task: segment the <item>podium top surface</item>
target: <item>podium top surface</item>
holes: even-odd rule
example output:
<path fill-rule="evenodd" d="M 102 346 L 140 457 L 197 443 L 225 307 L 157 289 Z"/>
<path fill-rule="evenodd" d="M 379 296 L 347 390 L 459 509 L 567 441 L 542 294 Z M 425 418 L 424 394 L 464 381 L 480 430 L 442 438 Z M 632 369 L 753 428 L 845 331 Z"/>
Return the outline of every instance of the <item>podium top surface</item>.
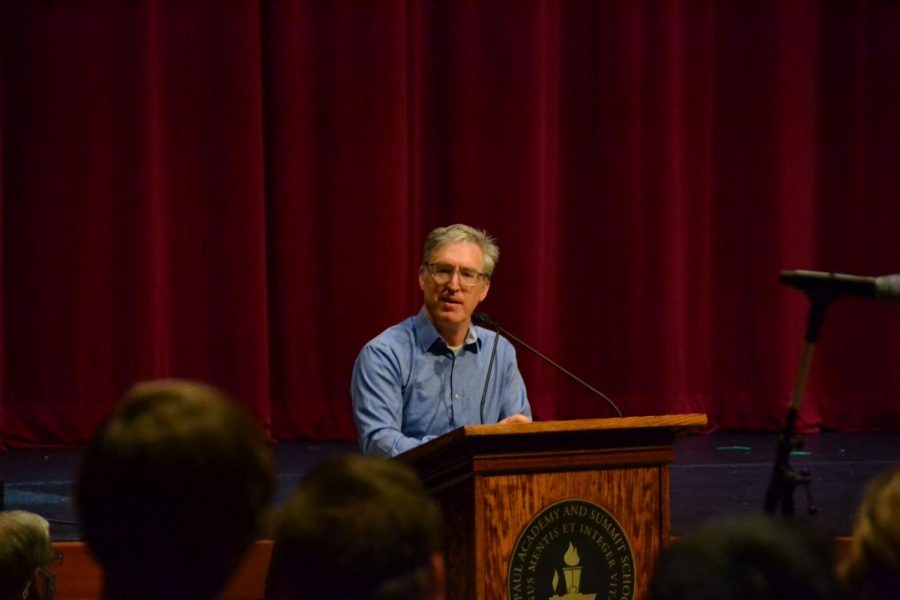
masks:
<path fill-rule="evenodd" d="M 475 425 L 461 427 L 404 453 L 399 456 L 403 461 L 413 463 L 467 446 L 476 446 L 482 450 L 509 448 L 511 444 L 515 446 L 557 446 L 561 443 L 573 442 L 580 446 L 586 445 L 593 446 L 607 438 L 613 438 L 618 442 L 625 438 L 640 440 L 646 433 L 658 433 L 670 438 L 707 425 L 706 414 L 679 414 L 674 415 L 587 419 L 559 421 L 542 421 L 526 423 Z"/>
<path fill-rule="evenodd" d="M 471 425 L 460 428 L 449 435 L 462 431 L 467 436 L 501 435 L 523 433 L 569 432 L 584 431 L 660 428 L 670 429 L 677 433 L 684 432 L 706 426 L 707 418 L 705 414 L 681 414 L 677 415 L 620 417 L 555 421 L 540 421 L 527 423 L 507 424 Z"/>

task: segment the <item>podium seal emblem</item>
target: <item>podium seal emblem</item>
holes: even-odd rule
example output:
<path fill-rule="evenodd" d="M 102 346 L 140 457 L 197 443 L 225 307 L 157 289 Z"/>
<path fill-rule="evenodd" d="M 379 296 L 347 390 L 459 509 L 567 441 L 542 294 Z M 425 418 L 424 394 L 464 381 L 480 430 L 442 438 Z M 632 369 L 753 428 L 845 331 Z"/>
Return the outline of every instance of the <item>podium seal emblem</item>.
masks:
<path fill-rule="evenodd" d="M 519 536 L 509 561 L 508 582 L 508 600 L 633 600 L 635 588 L 634 556 L 627 537 L 619 524 L 611 514 L 597 504 L 582 499 L 572 499 L 555 503 L 545 508 L 528 523 Z"/>

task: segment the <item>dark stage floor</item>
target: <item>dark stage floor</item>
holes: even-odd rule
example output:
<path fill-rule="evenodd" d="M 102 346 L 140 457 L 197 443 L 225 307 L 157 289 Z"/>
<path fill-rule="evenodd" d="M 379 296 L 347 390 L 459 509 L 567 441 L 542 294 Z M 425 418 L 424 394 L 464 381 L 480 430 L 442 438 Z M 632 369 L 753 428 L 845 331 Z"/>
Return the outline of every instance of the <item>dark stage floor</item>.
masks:
<path fill-rule="evenodd" d="M 671 510 L 673 535 L 682 535 L 712 516 L 747 514 L 761 510 L 777 442 L 776 434 L 715 434 L 681 438 L 676 445 L 676 461 L 671 468 Z M 883 470 L 900 463 L 900 433 L 822 433 L 804 436 L 806 454 L 795 456 L 791 461 L 797 469 L 808 468 L 812 476 L 812 490 L 819 513 L 815 520 L 819 526 L 835 535 L 851 534 L 853 513 L 867 481 Z M 55 540 L 79 540 L 80 532 L 71 503 L 73 482 L 81 454 L 79 449 L 40 448 L 13 448 L 0 457 L 0 480 L 4 481 L 6 509 L 24 509 L 40 513 L 52 521 Z M 283 501 L 309 467 L 328 455 L 356 450 L 356 445 L 299 443 L 282 443 L 275 447 L 278 469 L 277 504 Z M 806 509 L 806 498 L 797 493 L 798 513 Z"/>

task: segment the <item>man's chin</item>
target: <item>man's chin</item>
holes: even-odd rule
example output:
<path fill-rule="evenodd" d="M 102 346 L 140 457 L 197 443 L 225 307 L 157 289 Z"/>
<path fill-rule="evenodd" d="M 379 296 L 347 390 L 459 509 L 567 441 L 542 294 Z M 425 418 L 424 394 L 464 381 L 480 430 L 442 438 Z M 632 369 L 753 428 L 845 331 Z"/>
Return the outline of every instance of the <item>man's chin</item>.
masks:
<path fill-rule="evenodd" d="M 461 307 L 446 309 L 439 310 L 435 316 L 436 319 L 449 324 L 459 325 L 467 323 L 469 321 L 469 317 Z"/>

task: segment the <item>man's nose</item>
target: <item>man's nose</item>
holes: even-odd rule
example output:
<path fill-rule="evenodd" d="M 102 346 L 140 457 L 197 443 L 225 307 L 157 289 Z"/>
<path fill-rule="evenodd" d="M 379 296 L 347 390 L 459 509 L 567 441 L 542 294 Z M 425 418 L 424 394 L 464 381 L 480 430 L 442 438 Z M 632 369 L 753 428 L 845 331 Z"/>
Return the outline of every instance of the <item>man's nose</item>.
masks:
<path fill-rule="evenodd" d="M 452 290 L 456 290 L 461 289 L 460 277 L 460 273 L 459 269 L 455 269 L 446 284 L 448 288 Z"/>

